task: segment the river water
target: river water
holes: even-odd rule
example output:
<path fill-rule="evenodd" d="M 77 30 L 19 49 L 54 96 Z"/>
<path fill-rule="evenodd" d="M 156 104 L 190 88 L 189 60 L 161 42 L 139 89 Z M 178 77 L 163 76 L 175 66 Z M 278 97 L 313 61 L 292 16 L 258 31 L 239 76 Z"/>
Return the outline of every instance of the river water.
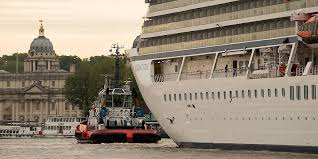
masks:
<path fill-rule="evenodd" d="M 0 159 L 209 159 L 207 158 L 216 159 L 302 159 L 313 158 L 318 159 L 318 155 L 311 154 L 276 152 L 260 151 L 235 151 L 213 150 L 208 150 L 177 148 L 176 144 L 171 139 L 163 139 L 157 144 L 123 144 L 119 143 L 115 144 L 102 144 L 98 145 L 90 144 L 77 144 L 76 139 L 0 139 Z"/>

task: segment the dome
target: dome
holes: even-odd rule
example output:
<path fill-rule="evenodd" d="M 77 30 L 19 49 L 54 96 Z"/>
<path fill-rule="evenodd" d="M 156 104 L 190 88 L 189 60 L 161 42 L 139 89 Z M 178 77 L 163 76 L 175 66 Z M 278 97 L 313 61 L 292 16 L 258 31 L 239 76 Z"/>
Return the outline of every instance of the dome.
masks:
<path fill-rule="evenodd" d="M 53 46 L 52 42 L 47 38 L 44 36 L 39 36 L 39 37 L 34 39 L 31 44 L 30 48 L 30 52 L 37 53 L 54 53 Z"/>

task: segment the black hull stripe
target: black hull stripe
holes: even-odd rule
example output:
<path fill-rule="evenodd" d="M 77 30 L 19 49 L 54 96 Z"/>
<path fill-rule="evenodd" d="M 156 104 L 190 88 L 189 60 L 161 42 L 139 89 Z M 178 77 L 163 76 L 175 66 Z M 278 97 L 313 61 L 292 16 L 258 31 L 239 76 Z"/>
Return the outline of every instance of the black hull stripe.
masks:
<path fill-rule="evenodd" d="M 131 57 L 132 62 L 133 61 L 146 60 L 152 59 L 165 58 L 181 56 L 193 55 L 200 54 L 215 52 L 218 52 L 228 50 L 237 50 L 245 48 L 253 48 L 257 47 L 266 46 L 277 45 L 285 43 L 293 43 L 298 42 L 298 40 L 296 36 L 292 36 L 294 37 L 288 37 L 273 39 L 258 41 L 254 41 L 243 43 L 230 44 L 226 45 L 207 47 L 203 48 L 199 48 L 187 50 L 182 50 L 169 52 L 153 54 L 148 54 L 140 56 L 137 56 Z"/>
<path fill-rule="evenodd" d="M 231 150 L 245 150 L 262 151 L 266 151 L 285 152 L 290 152 L 305 153 L 309 153 L 318 154 L 318 146 L 300 146 L 280 145 L 270 145 L 250 144 L 235 144 L 225 143 L 227 144 L 219 143 L 197 143 L 185 142 L 177 143 L 177 145 L 181 148 L 189 148 L 208 149 L 212 149 Z"/>

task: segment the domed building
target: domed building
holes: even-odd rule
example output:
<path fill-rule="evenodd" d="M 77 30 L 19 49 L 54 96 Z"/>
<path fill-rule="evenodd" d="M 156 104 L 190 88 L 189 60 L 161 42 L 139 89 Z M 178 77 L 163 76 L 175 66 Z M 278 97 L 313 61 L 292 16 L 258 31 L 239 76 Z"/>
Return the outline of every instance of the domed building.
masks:
<path fill-rule="evenodd" d="M 11 73 L 4 71 L 0 71 L 0 121 L 4 120 L 23 121 L 35 121 L 41 123 L 45 122 L 49 116 L 77 117 L 81 117 L 82 113 L 78 106 L 73 105 L 66 100 L 64 92 L 65 80 L 75 72 L 75 66 L 71 66 L 69 71 L 61 70 L 59 64 L 59 60 L 52 43 L 44 34 L 44 28 L 42 23 L 41 23 L 38 37 L 32 41 L 28 52 L 28 56 L 24 62 L 24 73 Z"/>
<path fill-rule="evenodd" d="M 44 28 L 42 22 L 39 31 L 39 36 L 33 40 L 30 46 L 30 50 L 28 52 L 28 58 L 25 60 L 24 65 L 24 72 L 38 72 L 51 71 L 55 71 L 59 70 L 59 61 L 56 54 L 55 53 L 52 42 L 47 38 L 44 35 Z"/>

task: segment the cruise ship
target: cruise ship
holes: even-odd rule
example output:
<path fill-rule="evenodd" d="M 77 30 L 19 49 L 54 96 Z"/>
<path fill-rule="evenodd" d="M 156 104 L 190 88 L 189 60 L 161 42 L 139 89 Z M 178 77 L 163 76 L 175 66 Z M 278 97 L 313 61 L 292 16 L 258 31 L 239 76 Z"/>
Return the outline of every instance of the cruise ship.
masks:
<path fill-rule="evenodd" d="M 296 150 L 318 152 L 318 104 L 317 95 L 318 75 L 317 24 L 318 0 L 146 0 L 150 8 L 145 16 L 141 34 L 134 42 L 133 48 L 127 51 L 136 80 L 145 101 L 151 111 L 169 136 L 181 147 L 235 149 L 262 149 L 291 151 Z"/>

